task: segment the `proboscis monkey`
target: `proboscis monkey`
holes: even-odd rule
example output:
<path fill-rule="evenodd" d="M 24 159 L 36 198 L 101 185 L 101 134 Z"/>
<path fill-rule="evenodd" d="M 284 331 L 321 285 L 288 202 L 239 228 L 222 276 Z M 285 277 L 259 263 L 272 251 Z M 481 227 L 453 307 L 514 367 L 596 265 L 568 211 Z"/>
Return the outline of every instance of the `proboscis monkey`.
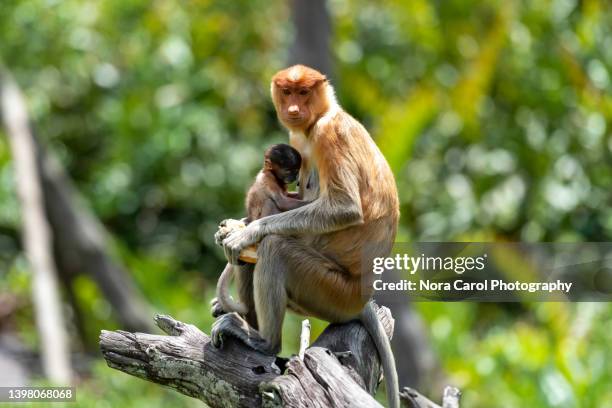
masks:
<path fill-rule="evenodd" d="M 301 157 L 298 151 L 286 144 L 277 144 L 268 148 L 264 155 L 264 164 L 247 193 L 245 203 L 247 214 L 246 222 L 247 224 L 259 218 L 290 210 L 305 205 L 306 201 L 300 200 L 298 194 L 287 191 L 287 186 L 297 179 L 301 165 Z M 222 273 L 217 284 L 217 297 L 213 302 L 213 314 L 217 315 L 222 313 L 235 312 L 246 315 L 248 310 L 244 304 L 235 301 L 229 294 L 229 285 L 233 275 L 234 265 L 228 263 Z"/>
<path fill-rule="evenodd" d="M 242 282 L 240 297 L 249 310 L 246 317 L 249 327 L 235 314 L 227 314 L 216 321 L 212 331 L 213 343 L 219 345 L 224 334 L 241 338 L 250 347 L 275 355 L 281 348 L 281 331 L 286 308 L 332 322 L 344 322 L 359 318 L 371 335 L 379 353 L 387 383 L 388 400 L 391 407 L 399 407 L 398 383 L 394 360 L 389 341 L 369 299 L 372 294 L 372 258 L 389 256 L 395 238 L 399 216 L 399 203 L 394 177 L 387 162 L 363 126 L 339 106 L 332 87 L 323 74 L 299 64 L 278 72 L 272 79 L 271 92 L 278 117 L 290 134 L 290 144 L 301 153 L 300 190 L 302 198 L 312 202 L 293 210 L 255 220 L 243 229 L 232 232 L 221 242 L 230 263 L 236 265 L 242 249 L 259 242 L 256 267 L 239 267 L 236 279 Z"/>

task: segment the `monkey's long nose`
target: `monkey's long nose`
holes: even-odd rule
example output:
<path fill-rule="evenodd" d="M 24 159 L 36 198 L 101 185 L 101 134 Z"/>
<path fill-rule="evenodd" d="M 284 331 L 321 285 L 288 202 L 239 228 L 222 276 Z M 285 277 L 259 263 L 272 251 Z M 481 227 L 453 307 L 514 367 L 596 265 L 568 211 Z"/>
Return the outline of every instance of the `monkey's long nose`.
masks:
<path fill-rule="evenodd" d="M 288 107 L 288 111 L 289 115 L 290 115 L 294 116 L 299 114 L 299 107 L 296 105 L 292 105 Z"/>

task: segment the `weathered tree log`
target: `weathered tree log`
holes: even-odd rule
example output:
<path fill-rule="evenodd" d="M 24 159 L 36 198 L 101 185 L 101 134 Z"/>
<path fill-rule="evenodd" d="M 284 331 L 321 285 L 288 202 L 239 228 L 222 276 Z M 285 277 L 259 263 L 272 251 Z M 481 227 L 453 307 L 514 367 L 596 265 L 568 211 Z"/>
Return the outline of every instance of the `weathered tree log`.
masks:
<path fill-rule="evenodd" d="M 406 408 L 459 408 L 459 403 L 461 392 L 455 387 L 448 386 L 444 389 L 442 405 L 441 407 L 424 396 L 417 391 L 406 386 L 400 394 L 400 398 L 403 406 Z"/>
<path fill-rule="evenodd" d="M 377 407 L 382 406 L 368 393 L 375 390 L 380 378 L 380 368 L 374 344 L 361 324 L 355 321 L 340 325 L 330 325 L 312 346 L 306 350 L 303 361 L 294 356 L 286 365 L 279 359 L 252 350 L 236 339 L 230 338 L 224 339 L 222 348 L 214 348 L 209 337 L 194 326 L 179 322 L 167 316 L 156 316 L 155 320 L 158 326 L 170 336 L 165 336 L 119 331 L 102 331 L 100 338 L 101 350 L 109 366 L 144 379 L 171 387 L 184 394 L 200 399 L 212 407 L 251 407 L 263 406 L 318 407 L 340 406 Z M 388 334 L 392 333 L 393 321 L 387 308 L 379 308 L 379 314 Z M 281 375 L 281 369 L 286 369 L 286 374 Z"/>
<path fill-rule="evenodd" d="M 171 387 L 184 394 L 201 400 L 212 407 L 332 407 L 383 407 L 372 396 L 381 380 L 381 369 L 375 347 L 364 327 L 357 321 L 340 324 L 331 324 L 305 353 L 303 359 L 297 356 L 293 357 L 288 361 L 254 351 L 239 340 L 231 337 L 223 339 L 221 348 L 214 347 L 209 337 L 194 326 L 177 321 L 170 317 L 157 315 L 155 319 L 156 323 L 168 336 L 116 331 L 102 331 L 100 338 L 100 348 L 109 366 L 140 378 Z M 388 309 L 381 306 L 377 312 L 388 335 L 391 336 L 394 322 Z M 407 394 L 405 401 L 412 403 L 414 394 Z M 430 408 L 436 405 L 421 405 Z"/>

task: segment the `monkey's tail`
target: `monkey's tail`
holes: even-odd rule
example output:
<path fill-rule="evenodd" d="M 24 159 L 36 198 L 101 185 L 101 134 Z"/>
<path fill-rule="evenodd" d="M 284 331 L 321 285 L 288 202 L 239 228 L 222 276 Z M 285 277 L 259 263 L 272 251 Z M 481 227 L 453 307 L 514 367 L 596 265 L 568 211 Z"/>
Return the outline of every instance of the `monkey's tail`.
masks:
<path fill-rule="evenodd" d="M 380 358 L 386 383 L 387 400 L 390 408 L 399 408 L 400 406 L 398 377 L 394 357 L 391 349 L 391 345 L 383 327 L 377 316 L 373 302 L 369 301 L 366 305 L 360 316 L 360 320 L 366 328 L 373 340 Z"/>
<path fill-rule="evenodd" d="M 248 311 L 245 305 L 240 302 L 233 299 L 229 293 L 229 288 L 230 282 L 234 274 L 233 271 L 234 266 L 228 263 L 222 273 L 217 283 L 217 300 L 225 312 L 236 312 L 244 316 Z"/>

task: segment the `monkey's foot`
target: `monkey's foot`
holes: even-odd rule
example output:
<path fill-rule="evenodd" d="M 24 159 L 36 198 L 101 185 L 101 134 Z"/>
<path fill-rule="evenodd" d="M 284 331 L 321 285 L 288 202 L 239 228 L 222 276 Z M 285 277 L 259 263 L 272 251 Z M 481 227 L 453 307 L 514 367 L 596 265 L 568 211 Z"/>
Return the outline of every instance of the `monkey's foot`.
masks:
<path fill-rule="evenodd" d="M 214 322 L 211 331 L 211 340 L 213 345 L 218 348 L 222 347 L 224 340 L 230 337 L 236 338 L 252 349 L 270 355 L 275 355 L 277 351 L 271 349 L 267 341 L 261 337 L 259 333 L 248 325 L 249 324 L 236 313 L 232 312 L 221 316 Z"/>
<path fill-rule="evenodd" d="M 227 313 L 222 307 L 216 296 L 211 302 L 211 312 L 212 316 L 216 318 L 221 316 Z"/>

